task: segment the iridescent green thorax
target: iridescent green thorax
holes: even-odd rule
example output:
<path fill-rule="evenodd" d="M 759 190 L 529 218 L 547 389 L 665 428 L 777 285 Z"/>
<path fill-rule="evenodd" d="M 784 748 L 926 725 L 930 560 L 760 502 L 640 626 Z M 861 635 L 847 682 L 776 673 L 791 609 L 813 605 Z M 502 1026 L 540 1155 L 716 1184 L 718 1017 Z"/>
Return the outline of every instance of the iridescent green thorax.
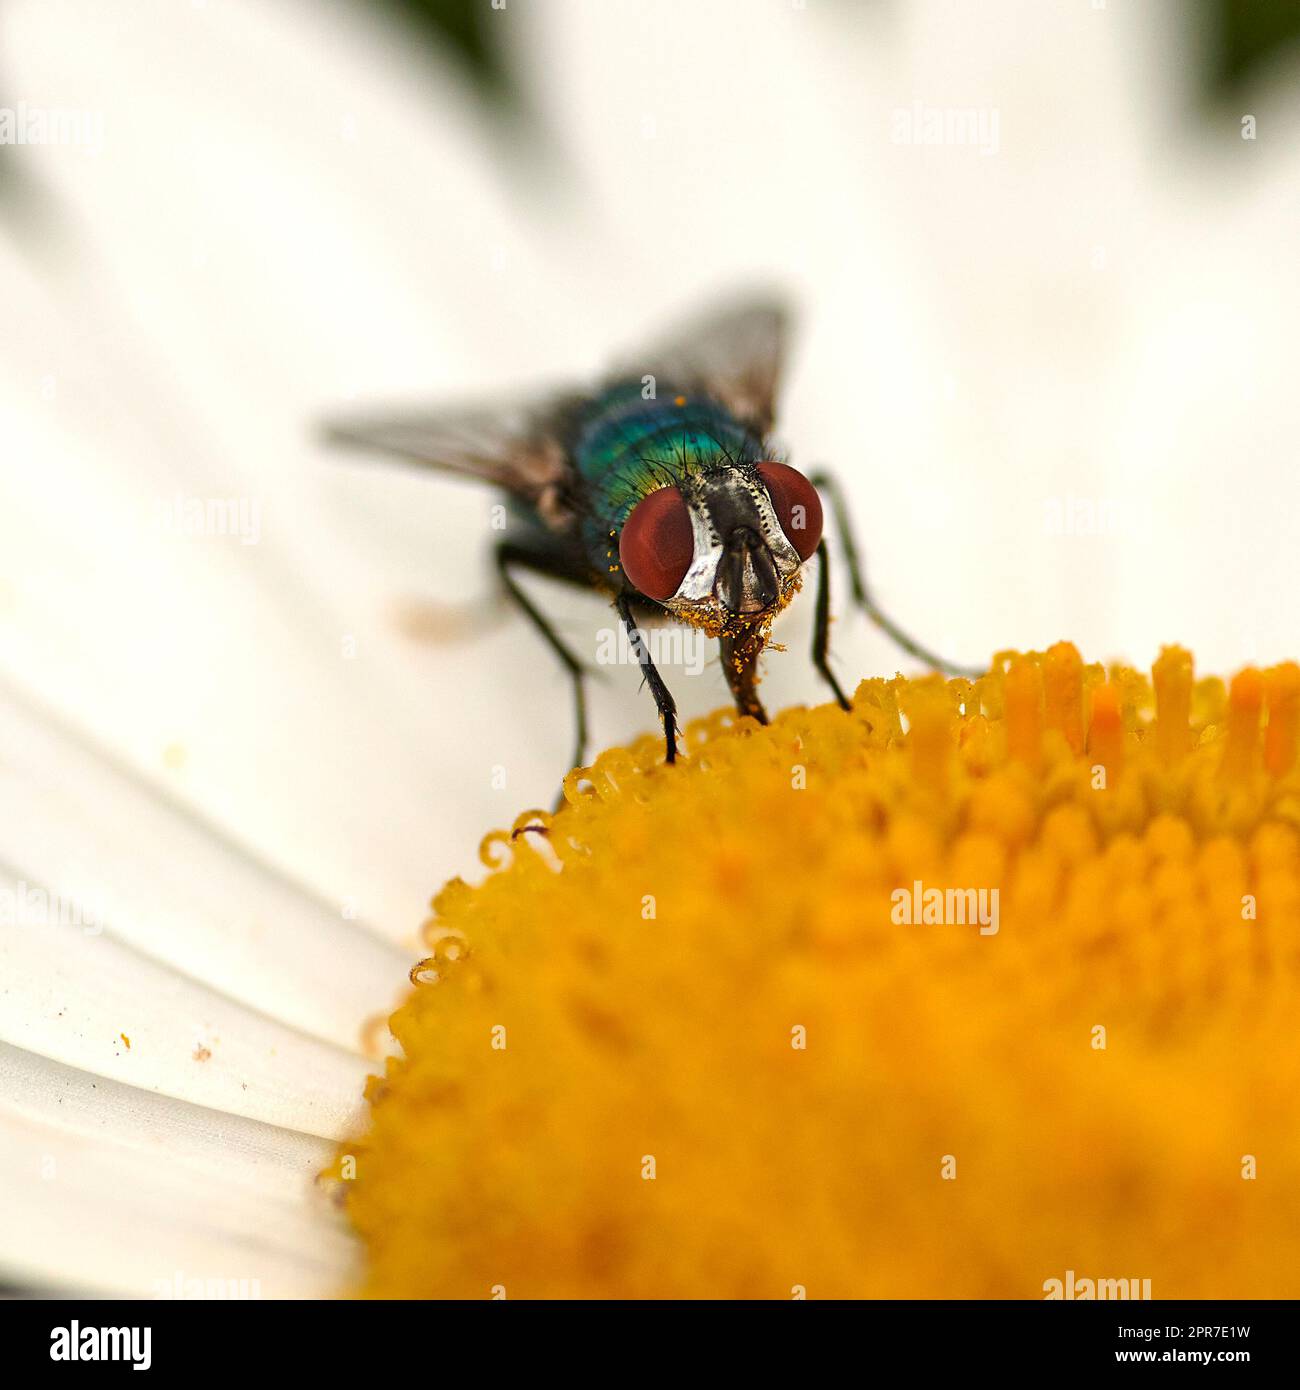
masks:
<path fill-rule="evenodd" d="M 584 542 L 603 572 L 617 552 L 617 535 L 635 503 L 656 489 L 679 482 L 691 473 L 752 464 L 763 457 L 761 438 L 737 420 L 718 400 L 659 384 L 656 396 L 646 400 L 641 380 L 617 383 L 576 408 L 567 434 L 570 453 L 587 492 L 587 516 L 584 522 Z"/>

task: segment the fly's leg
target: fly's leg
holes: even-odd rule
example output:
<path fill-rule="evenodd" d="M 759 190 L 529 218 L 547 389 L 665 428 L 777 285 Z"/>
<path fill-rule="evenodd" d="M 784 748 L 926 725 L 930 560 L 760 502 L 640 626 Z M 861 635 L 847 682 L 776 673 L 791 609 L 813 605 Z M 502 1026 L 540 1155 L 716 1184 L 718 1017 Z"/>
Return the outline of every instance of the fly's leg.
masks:
<path fill-rule="evenodd" d="M 829 557 L 824 538 L 817 547 L 818 575 L 812 653 L 812 661 L 816 670 L 830 686 L 841 708 L 847 711 L 851 706 L 829 664 L 830 593 L 829 582 Z"/>
<path fill-rule="evenodd" d="M 761 724 L 767 725 L 768 718 L 757 692 L 757 664 L 764 645 L 765 636 L 761 627 L 754 625 L 720 638 L 720 650 L 722 667 L 739 714 L 754 718 Z"/>
<path fill-rule="evenodd" d="M 841 545 L 849 571 L 852 598 L 871 621 L 883 631 L 904 651 L 934 668 L 949 674 L 974 678 L 983 674 L 982 670 L 963 666 L 944 659 L 918 643 L 893 622 L 874 602 L 867 589 L 846 508 L 837 484 L 833 478 L 825 474 L 817 474 L 809 480 L 830 501 Z"/>
<path fill-rule="evenodd" d="M 536 607 L 514 578 L 511 569 L 515 566 L 553 577 L 567 577 L 549 564 L 549 557 L 508 541 L 502 541 L 495 550 L 497 567 L 507 594 L 533 624 L 572 677 L 575 709 L 576 743 L 571 766 L 581 766 L 584 762 L 587 740 L 587 715 L 583 665 L 565 644 L 548 620 Z"/>
<path fill-rule="evenodd" d="M 649 686 L 664 728 L 666 745 L 665 760 L 668 764 L 674 763 L 676 758 L 676 706 L 672 696 L 652 661 L 633 614 L 629 598 L 624 594 L 619 594 L 614 602 L 637 658 L 645 681 Z"/>

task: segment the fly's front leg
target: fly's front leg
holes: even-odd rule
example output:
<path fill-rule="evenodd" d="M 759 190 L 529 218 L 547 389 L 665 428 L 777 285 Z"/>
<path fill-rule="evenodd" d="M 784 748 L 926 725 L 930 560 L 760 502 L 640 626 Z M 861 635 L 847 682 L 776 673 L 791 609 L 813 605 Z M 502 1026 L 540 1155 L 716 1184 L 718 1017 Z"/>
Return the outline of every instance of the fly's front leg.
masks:
<path fill-rule="evenodd" d="M 757 664 L 765 643 L 765 635 L 761 627 L 754 625 L 741 629 L 738 633 L 724 635 L 720 640 L 721 659 L 724 672 L 738 712 L 742 715 L 752 717 L 765 726 L 769 721 L 757 693 Z"/>
<path fill-rule="evenodd" d="M 984 674 L 981 669 L 962 666 L 939 656 L 923 646 L 905 632 L 876 605 L 866 586 L 847 510 L 836 481 L 827 474 L 817 474 L 809 480 L 830 501 L 841 545 L 849 571 L 852 598 L 866 615 L 904 651 L 934 668 L 949 674 L 974 678 Z"/>
<path fill-rule="evenodd" d="M 649 686 L 664 728 L 666 748 L 665 761 L 670 765 L 676 760 L 676 706 L 672 696 L 652 661 L 626 594 L 619 594 L 615 601 L 616 607 L 637 657 L 645 681 Z"/>

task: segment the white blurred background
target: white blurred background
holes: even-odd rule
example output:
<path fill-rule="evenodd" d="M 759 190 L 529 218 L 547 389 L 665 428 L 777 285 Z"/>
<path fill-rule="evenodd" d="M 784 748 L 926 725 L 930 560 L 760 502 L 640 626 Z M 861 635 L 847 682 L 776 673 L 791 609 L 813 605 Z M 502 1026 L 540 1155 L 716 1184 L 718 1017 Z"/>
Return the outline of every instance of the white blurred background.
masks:
<path fill-rule="evenodd" d="M 343 915 L 403 943 L 446 876 L 477 873 L 478 838 L 553 796 L 572 742 L 569 680 L 532 631 L 493 603 L 488 495 L 474 486 L 338 456 L 312 437 L 319 418 L 373 403 L 418 404 L 577 378 L 739 282 L 786 287 L 802 318 L 778 431 L 795 465 L 832 467 L 847 485 L 877 596 L 903 625 L 960 661 L 1072 638 L 1088 658 L 1149 663 L 1163 641 L 1190 643 L 1206 671 L 1300 655 L 1295 589 L 1300 395 L 1294 388 L 1300 157 L 1296 47 L 1281 42 L 1223 82 L 1213 6 L 1152 0 L 992 0 L 855 3 L 841 0 L 483 0 L 475 9 L 479 69 L 389 8 L 292 0 L 11 0 L 0 8 L 0 108 L 86 112 L 83 141 L 0 146 L 0 690 Z M 770 706 L 826 699 L 808 662 L 811 598 L 781 619 L 763 690 Z M 592 686 L 594 750 L 655 726 L 635 670 L 615 668 Z M 841 568 L 833 650 L 845 681 L 909 666 L 844 605 Z M 597 598 L 538 581 L 533 590 L 580 653 L 612 619 Z M 245 537 L 174 534 L 168 507 L 234 498 L 250 520 Z M 671 682 L 687 716 L 727 703 L 717 664 Z M 974 113 L 981 139 L 926 142 L 933 114 Z M 472 633 L 449 641 L 431 614 L 467 602 Z M 111 827 L 120 809 L 106 798 L 84 822 Z M 219 873 L 192 889 L 220 897 Z"/>

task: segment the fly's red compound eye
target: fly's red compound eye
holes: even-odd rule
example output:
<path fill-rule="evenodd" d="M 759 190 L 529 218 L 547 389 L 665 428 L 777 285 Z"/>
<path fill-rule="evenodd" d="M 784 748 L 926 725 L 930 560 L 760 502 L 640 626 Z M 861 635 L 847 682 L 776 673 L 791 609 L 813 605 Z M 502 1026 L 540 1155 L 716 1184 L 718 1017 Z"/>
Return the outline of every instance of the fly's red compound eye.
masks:
<path fill-rule="evenodd" d="M 671 597 L 678 589 L 694 557 L 693 531 L 686 501 L 677 486 L 668 486 L 651 493 L 636 504 L 623 527 L 619 541 L 620 563 L 629 580 L 644 596 L 661 602 Z"/>
<path fill-rule="evenodd" d="M 808 560 L 817 549 L 823 531 L 823 514 L 821 502 L 816 490 L 806 477 L 790 466 L 774 462 L 757 463 L 757 471 L 768 489 L 777 518 L 787 538 L 802 560 Z"/>

